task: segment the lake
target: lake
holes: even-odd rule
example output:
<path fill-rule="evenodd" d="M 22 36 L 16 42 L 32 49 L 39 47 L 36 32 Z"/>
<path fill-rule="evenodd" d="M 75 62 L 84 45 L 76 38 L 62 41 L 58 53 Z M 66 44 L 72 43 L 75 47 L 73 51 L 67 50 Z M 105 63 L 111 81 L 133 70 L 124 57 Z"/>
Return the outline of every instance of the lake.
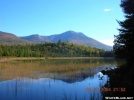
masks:
<path fill-rule="evenodd" d="M 104 86 L 104 85 L 108 84 L 109 78 L 107 75 L 103 75 L 100 71 L 108 69 L 113 69 L 117 67 L 117 62 L 113 59 L 68 59 L 70 60 L 64 59 L 59 59 L 61 60 L 55 59 L 46 59 L 44 60 L 30 60 L 16 61 L 4 62 L 0 62 L 0 100 L 92 100 L 90 99 L 97 100 L 102 100 L 102 94 L 103 94 L 101 90 Z"/>

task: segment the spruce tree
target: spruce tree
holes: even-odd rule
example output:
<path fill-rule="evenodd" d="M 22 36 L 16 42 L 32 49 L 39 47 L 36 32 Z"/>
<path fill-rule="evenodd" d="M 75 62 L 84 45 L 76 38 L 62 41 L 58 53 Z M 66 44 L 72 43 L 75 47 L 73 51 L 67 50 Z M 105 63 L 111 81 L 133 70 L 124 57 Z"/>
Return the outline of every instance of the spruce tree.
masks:
<path fill-rule="evenodd" d="M 134 0 L 121 0 L 121 5 L 120 5 L 125 15 L 125 20 L 123 21 L 118 21 L 118 22 L 121 27 L 122 28 L 118 29 L 119 31 L 119 35 L 117 35 L 115 36 L 114 45 L 113 50 L 114 48 L 114 52 L 117 58 L 121 58 L 126 59 L 127 63 L 131 64 L 130 66 L 134 65 Z"/>

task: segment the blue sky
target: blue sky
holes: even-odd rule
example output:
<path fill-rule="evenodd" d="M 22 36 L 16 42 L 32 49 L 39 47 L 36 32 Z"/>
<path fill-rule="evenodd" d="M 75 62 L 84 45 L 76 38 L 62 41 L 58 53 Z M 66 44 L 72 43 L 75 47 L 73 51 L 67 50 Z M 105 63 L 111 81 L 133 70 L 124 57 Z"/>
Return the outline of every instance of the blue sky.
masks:
<path fill-rule="evenodd" d="M 114 40 L 114 35 L 116 35 L 119 33 L 117 29 L 118 28 L 120 28 L 116 20 L 120 20 L 121 22 L 124 18 L 124 15 L 119 5 L 121 1 L 122 0 L 0 0 L 0 31 L 9 32 L 14 34 L 18 36 L 26 36 L 34 34 L 38 34 L 41 35 L 46 36 L 54 34 L 59 34 L 64 32 L 70 30 L 78 32 L 82 32 L 89 37 L 93 38 L 99 41 L 109 45 L 112 45 L 112 41 Z"/>

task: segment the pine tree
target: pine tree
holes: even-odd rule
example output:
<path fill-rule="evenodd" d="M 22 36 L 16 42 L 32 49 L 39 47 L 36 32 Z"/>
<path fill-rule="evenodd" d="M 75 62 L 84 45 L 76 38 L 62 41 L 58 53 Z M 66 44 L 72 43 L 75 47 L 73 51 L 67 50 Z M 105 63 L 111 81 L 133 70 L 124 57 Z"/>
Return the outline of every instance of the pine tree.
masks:
<path fill-rule="evenodd" d="M 118 21 L 118 22 L 121 27 L 122 28 L 118 29 L 119 31 L 119 35 L 117 35 L 115 36 L 114 45 L 114 51 L 117 58 L 123 58 L 127 60 L 127 64 L 128 63 L 132 65 L 134 65 L 133 61 L 134 57 L 134 0 L 121 0 L 121 5 L 120 5 L 122 8 L 125 15 L 125 20 L 123 21 Z"/>

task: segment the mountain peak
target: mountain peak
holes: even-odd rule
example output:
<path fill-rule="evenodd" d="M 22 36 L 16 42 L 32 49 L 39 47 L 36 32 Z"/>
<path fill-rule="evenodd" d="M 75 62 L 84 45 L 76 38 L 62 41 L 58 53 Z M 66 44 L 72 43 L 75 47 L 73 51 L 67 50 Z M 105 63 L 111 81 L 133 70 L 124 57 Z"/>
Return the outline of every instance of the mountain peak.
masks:
<path fill-rule="evenodd" d="M 82 32 L 77 32 L 70 30 L 63 33 L 76 33 L 74 34 L 79 33 L 80 33 Z"/>
<path fill-rule="evenodd" d="M 86 36 L 81 32 L 77 32 L 70 30 L 68 31 L 67 31 L 61 34 L 67 34 L 70 35 L 68 34 L 73 35 Z"/>
<path fill-rule="evenodd" d="M 21 38 L 29 41 L 36 42 L 40 42 L 45 40 L 42 38 L 43 37 L 38 34 L 34 34 L 29 36 L 23 37 L 19 37 Z"/>
<path fill-rule="evenodd" d="M 39 34 L 32 34 L 34 35 L 30 35 L 33 36 L 39 36 Z"/>
<path fill-rule="evenodd" d="M 77 32 L 70 30 L 62 33 L 63 34 L 84 34 L 81 32 Z"/>

